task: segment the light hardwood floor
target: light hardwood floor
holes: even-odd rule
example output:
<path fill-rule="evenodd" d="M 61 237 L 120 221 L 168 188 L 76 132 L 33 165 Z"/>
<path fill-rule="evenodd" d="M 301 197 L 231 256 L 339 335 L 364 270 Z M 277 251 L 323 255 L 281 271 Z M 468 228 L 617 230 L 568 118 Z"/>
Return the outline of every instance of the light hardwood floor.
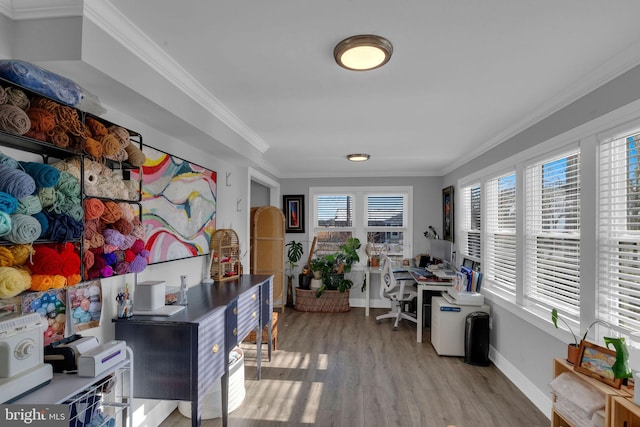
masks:
<path fill-rule="evenodd" d="M 255 345 L 244 344 L 246 397 L 241 406 L 229 415 L 229 427 L 309 426 L 364 427 L 418 426 L 423 427 L 512 427 L 519 426 L 536 427 L 549 426 L 550 422 L 495 366 L 481 367 L 465 364 L 462 357 L 438 357 L 429 341 L 429 329 L 423 343 L 415 342 L 415 325 L 402 321 L 398 331 L 393 332 L 390 318 L 376 325 L 375 316 L 387 310 L 373 309 L 370 317 L 364 317 L 364 309 L 354 307 L 350 312 L 337 314 L 305 313 L 288 309 L 279 319 L 278 348 L 270 362 L 263 362 L 262 381 L 256 381 L 255 362 Z M 160 427 L 188 427 L 192 422 L 175 410 Z M 202 421 L 204 427 L 222 426 L 221 419 Z"/>

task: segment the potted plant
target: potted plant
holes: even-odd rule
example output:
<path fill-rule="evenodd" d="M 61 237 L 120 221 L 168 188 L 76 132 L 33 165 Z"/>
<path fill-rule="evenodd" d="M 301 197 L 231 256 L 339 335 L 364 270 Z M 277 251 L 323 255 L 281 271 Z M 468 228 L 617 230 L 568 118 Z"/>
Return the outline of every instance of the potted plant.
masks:
<path fill-rule="evenodd" d="M 358 262 L 360 259 L 358 254 L 358 250 L 361 245 L 358 238 L 350 237 L 347 241 L 339 246 L 339 250 L 334 253 L 325 255 L 319 258 L 318 265 L 321 266 L 322 276 L 322 285 L 316 292 L 316 297 L 320 297 L 326 290 L 336 290 L 344 292 L 351 288 L 353 284 L 352 280 L 344 278 L 344 273 L 350 272 L 354 263 Z M 312 261 L 312 270 L 313 268 L 313 259 Z"/>
<path fill-rule="evenodd" d="M 559 319 L 566 327 L 571 334 L 573 338 L 573 342 L 568 344 L 568 348 L 567 359 L 569 363 L 575 364 L 579 356 L 580 341 L 578 341 L 578 337 L 573 331 L 570 326 L 565 320 L 558 316 L 558 311 L 554 307 L 551 312 L 551 319 L 557 330 L 558 328 L 557 323 Z M 597 319 L 592 322 L 587 328 L 584 333 L 581 340 L 586 340 L 590 328 L 597 324 L 601 324 L 606 326 L 611 327 L 611 325 L 605 321 Z"/>
<path fill-rule="evenodd" d="M 574 341 L 568 344 L 567 354 L 567 358 L 568 362 L 575 365 L 577 361 L 579 352 L 579 343 L 577 337 L 569 325 L 565 320 L 558 316 L 558 312 L 556 308 L 553 308 L 551 312 L 551 319 L 556 329 L 558 329 L 558 319 L 566 326 L 568 330 L 572 335 Z"/>
<path fill-rule="evenodd" d="M 310 262 L 310 267 L 315 279 L 318 280 L 322 279 L 322 277 L 324 266 L 324 260 L 321 258 L 313 258 Z"/>
<path fill-rule="evenodd" d="M 289 274 L 287 276 L 288 283 L 287 290 L 287 301 L 286 306 L 293 307 L 293 288 L 292 282 L 294 275 L 295 268 L 297 267 L 297 262 L 301 259 L 303 252 L 303 247 L 301 242 L 297 242 L 293 240 L 285 245 L 287 248 L 287 270 Z"/>

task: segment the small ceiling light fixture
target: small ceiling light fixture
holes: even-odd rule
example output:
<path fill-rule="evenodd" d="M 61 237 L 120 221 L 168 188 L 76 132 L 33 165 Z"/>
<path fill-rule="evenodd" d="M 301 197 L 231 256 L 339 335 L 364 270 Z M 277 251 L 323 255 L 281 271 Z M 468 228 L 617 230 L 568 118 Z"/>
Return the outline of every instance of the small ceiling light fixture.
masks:
<path fill-rule="evenodd" d="M 380 67 L 388 62 L 393 52 L 393 45 L 386 39 L 376 35 L 357 35 L 345 39 L 338 43 L 334 49 L 334 57 L 337 63 L 342 67 L 350 70 L 361 71 L 371 70 Z"/>
<path fill-rule="evenodd" d="M 350 154 L 346 156 L 348 160 L 355 162 L 361 162 L 369 160 L 370 156 L 369 154 L 365 154 L 360 153 L 356 154 Z"/>

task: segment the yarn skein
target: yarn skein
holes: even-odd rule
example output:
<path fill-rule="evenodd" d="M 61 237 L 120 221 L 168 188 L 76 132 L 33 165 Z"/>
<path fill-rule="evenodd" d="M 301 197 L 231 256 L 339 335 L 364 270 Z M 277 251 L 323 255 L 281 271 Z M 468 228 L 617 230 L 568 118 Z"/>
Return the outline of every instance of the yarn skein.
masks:
<path fill-rule="evenodd" d="M 19 294 L 30 287 L 31 283 L 31 277 L 28 271 L 20 268 L 12 267 L 0 267 L 0 298 L 10 298 Z"/>
<path fill-rule="evenodd" d="M 18 206 L 18 200 L 13 196 L 5 192 L 0 192 L 0 211 L 5 212 L 3 213 L 11 214 L 15 212 Z"/>
<path fill-rule="evenodd" d="M 0 163 L 13 169 L 18 169 L 20 166 L 18 161 L 11 157 L 3 153 L 0 153 Z"/>
<path fill-rule="evenodd" d="M 19 169 L 13 169 L 7 166 L 0 164 L 0 190 L 11 195 L 17 199 L 20 199 L 35 192 L 36 188 L 36 184 L 32 177 L 25 172 Z"/>
<path fill-rule="evenodd" d="M 10 215 L 4 212 L 0 212 L 0 236 L 4 236 L 10 233 L 12 227 Z"/>
<path fill-rule="evenodd" d="M 7 247 L 1 246 L 0 247 L 0 267 L 2 267 L 13 266 L 15 261 L 12 253 Z"/>
<path fill-rule="evenodd" d="M 19 163 L 27 174 L 29 174 L 34 180 L 38 188 L 43 187 L 54 187 L 58 183 L 61 174 L 59 170 L 47 164 L 32 162 L 25 162 L 21 161 Z"/>
<path fill-rule="evenodd" d="M 30 103 L 29 99 L 25 92 L 21 89 L 12 87 L 7 87 L 5 91 L 7 95 L 7 104 L 15 106 L 25 111 L 29 109 Z"/>
<path fill-rule="evenodd" d="M 89 198 L 84 201 L 85 218 L 88 220 L 97 219 L 101 217 L 104 212 L 105 208 L 104 204 L 101 200 L 94 198 Z"/>
<path fill-rule="evenodd" d="M 31 122 L 25 111 L 13 105 L 5 104 L 0 106 L 0 129 L 9 133 L 16 135 L 22 135 L 29 131 L 31 126 Z"/>
<path fill-rule="evenodd" d="M 140 167 L 145 163 L 146 159 L 146 155 L 140 149 L 130 142 L 125 148 L 128 155 L 128 160 L 133 166 Z"/>
<path fill-rule="evenodd" d="M 41 226 L 39 221 L 35 218 L 29 215 L 19 214 L 11 214 L 11 231 L 7 234 L 4 237 L 12 243 L 21 244 L 31 243 L 38 239 L 41 234 Z"/>

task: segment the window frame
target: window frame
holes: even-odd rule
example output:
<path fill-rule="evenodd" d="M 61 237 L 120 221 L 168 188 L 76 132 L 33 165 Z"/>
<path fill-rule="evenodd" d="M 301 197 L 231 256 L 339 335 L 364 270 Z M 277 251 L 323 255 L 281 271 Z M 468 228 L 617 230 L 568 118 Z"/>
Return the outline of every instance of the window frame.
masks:
<path fill-rule="evenodd" d="M 367 241 L 367 231 L 403 232 L 402 258 L 411 258 L 413 249 L 413 186 L 378 186 L 374 187 L 346 186 L 343 187 L 309 187 L 309 194 L 310 203 L 309 210 L 309 221 L 313 235 L 317 235 L 319 230 L 326 231 L 318 225 L 317 202 L 317 196 L 331 194 L 347 194 L 352 195 L 354 213 L 352 227 L 336 227 L 331 231 L 351 231 L 353 237 L 359 238 L 362 245 L 360 251 L 360 264 L 366 265 L 367 260 L 364 252 Z M 402 194 L 404 202 L 403 210 L 404 220 L 404 227 L 367 226 L 367 196 L 373 195 L 388 195 L 393 196 Z"/>

